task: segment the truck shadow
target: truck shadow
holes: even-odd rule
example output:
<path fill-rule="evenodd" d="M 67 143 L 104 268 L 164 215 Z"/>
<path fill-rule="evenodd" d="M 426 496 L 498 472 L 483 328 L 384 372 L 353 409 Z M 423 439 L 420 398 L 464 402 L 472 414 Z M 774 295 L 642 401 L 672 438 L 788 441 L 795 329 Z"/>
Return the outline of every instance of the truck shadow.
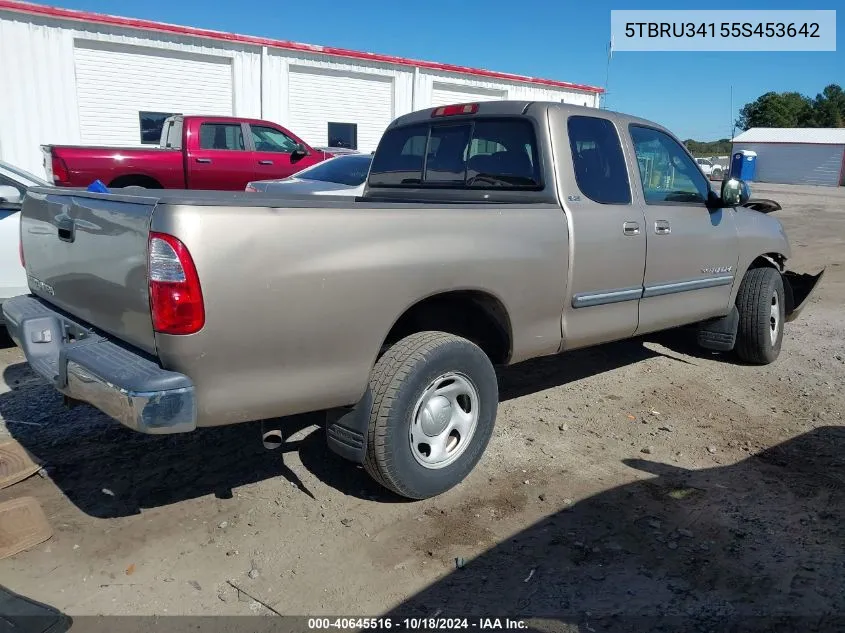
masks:
<path fill-rule="evenodd" d="M 341 459 L 328 450 L 322 429 L 315 430 L 300 440 L 284 442 L 280 450 L 266 451 L 260 442 L 261 423 L 248 423 L 225 427 L 200 429 L 192 433 L 172 436 L 150 436 L 129 431 L 88 405 L 65 410 L 61 396 L 22 363 L 6 367 L 3 378 L 12 390 L 0 395 L 0 412 L 11 435 L 44 464 L 51 479 L 73 504 L 92 517 L 107 518 L 138 514 L 142 509 L 158 507 L 210 494 L 229 499 L 234 488 L 281 475 L 310 496 L 315 496 L 288 465 L 287 453 L 296 452 L 305 468 L 325 484 L 351 496 L 389 502 L 404 501 L 375 484 L 361 468 Z M 530 361 L 499 370 L 501 400 L 507 400 L 633 364 L 659 355 L 636 341 L 627 341 Z M 324 421 L 321 412 L 276 421 L 287 437 Z"/>
<path fill-rule="evenodd" d="M 531 620 L 526 630 L 538 632 L 567 631 L 845 631 L 845 521 L 845 427 L 821 427 L 732 465 L 694 471 L 645 460 L 625 460 L 627 467 L 655 476 L 612 489 L 560 510 L 482 554 L 391 610 L 391 617 L 475 617 Z"/>

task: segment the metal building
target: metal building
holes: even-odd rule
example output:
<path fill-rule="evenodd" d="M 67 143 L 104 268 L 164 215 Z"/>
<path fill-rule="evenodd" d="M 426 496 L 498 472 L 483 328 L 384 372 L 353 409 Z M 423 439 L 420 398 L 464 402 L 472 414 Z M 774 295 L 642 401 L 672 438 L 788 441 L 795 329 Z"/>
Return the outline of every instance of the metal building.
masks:
<path fill-rule="evenodd" d="M 756 151 L 756 182 L 834 186 L 845 186 L 845 129 L 839 128 L 752 128 L 733 138 L 733 153 L 742 150 Z"/>
<path fill-rule="evenodd" d="M 4 88 L 0 103 L 0 158 L 36 173 L 43 173 L 41 144 L 129 145 L 157 144 L 162 119 L 173 113 L 239 116 L 264 119 L 283 124 L 314 146 L 341 145 L 371 152 L 388 123 L 401 114 L 434 105 L 493 99 L 549 100 L 598 107 L 602 88 L 356 51 L 262 38 L 32 4 L 15 0 L 0 0 L 0 60 Z"/>

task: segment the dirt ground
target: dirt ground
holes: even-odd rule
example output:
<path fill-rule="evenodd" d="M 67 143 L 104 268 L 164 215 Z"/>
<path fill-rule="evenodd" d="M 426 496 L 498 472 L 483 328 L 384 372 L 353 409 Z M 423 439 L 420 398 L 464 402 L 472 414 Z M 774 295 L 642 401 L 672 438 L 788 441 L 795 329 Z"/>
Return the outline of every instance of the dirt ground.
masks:
<path fill-rule="evenodd" d="M 793 248 L 792 267 L 809 273 L 828 267 L 819 292 L 798 321 L 788 325 L 779 361 L 760 369 L 695 349 L 685 332 L 673 332 L 521 364 L 500 372 L 502 401 L 494 439 L 476 471 L 459 488 L 428 502 L 406 502 L 381 491 L 363 472 L 329 453 L 314 415 L 284 421 L 292 436 L 280 451 L 264 451 L 256 424 L 202 431 L 182 436 L 158 437 L 133 434 L 87 406 L 65 411 L 59 396 L 34 376 L 8 341 L 0 354 L 5 384 L 0 395 L 1 434 L 15 438 L 46 464 L 46 477 L 35 476 L 0 493 L 0 500 L 32 494 L 42 503 L 56 534 L 48 542 L 0 563 L 0 584 L 71 614 L 175 614 L 468 615 L 535 618 L 533 630 L 678 630 L 681 621 L 712 623 L 720 631 L 731 617 L 769 631 L 783 618 L 788 630 L 833 630 L 845 626 L 845 425 L 845 314 L 845 189 L 756 185 L 753 194 L 777 199 Z"/>

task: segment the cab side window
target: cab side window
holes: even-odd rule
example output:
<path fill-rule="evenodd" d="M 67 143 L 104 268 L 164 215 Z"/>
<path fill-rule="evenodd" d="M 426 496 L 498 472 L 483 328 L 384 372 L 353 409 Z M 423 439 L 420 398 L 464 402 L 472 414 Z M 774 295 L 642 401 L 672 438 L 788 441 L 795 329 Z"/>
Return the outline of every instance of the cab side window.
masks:
<path fill-rule="evenodd" d="M 261 152 L 293 153 L 297 145 L 295 141 L 280 131 L 273 128 L 262 126 L 250 125 L 251 134 L 256 151 Z"/>
<path fill-rule="evenodd" d="M 587 116 L 571 116 L 568 120 L 568 133 L 577 185 L 581 192 L 596 203 L 626 205 L 631 203 L 631 193 L 627 170 L 618 134 L 612 122 L 603 118 Z"/>
<path fill-rule="evenodd" d="M 635 151 L 646 204 L 704 204 L 708 196 L 710 187 L 698 166 L 678 142 L 663 132 L 652 128 L 636 125 L 630 125 L 630 132 Z"/>
<path fill-rule="evenodd" d="M 200 127 L 200 149 L 207 150 L 245 151 L 246 147 L 244 141 L 243 131 L 240 123 L 229 124 L 217 123 L 202 123 Z"/>

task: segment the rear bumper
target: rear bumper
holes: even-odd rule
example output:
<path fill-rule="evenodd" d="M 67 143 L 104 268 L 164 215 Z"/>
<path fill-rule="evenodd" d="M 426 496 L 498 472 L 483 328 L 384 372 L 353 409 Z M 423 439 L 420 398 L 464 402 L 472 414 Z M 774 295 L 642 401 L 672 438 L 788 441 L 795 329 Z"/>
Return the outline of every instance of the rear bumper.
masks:
<path fill-rule="evenodd" d="M 187 376 L 166 370 L 142 353 L 117 344 L 52 308 L 37 298 L 25 295 L 6 300 L 1 306 L 9 336 L 23 351 L 31 368 L 67 397 L 91 404 L 126 426 L 139 432 L 153 434 L 167 434 L 193 431 L 196 427 L 197 411 L 194 386 Z"/>

